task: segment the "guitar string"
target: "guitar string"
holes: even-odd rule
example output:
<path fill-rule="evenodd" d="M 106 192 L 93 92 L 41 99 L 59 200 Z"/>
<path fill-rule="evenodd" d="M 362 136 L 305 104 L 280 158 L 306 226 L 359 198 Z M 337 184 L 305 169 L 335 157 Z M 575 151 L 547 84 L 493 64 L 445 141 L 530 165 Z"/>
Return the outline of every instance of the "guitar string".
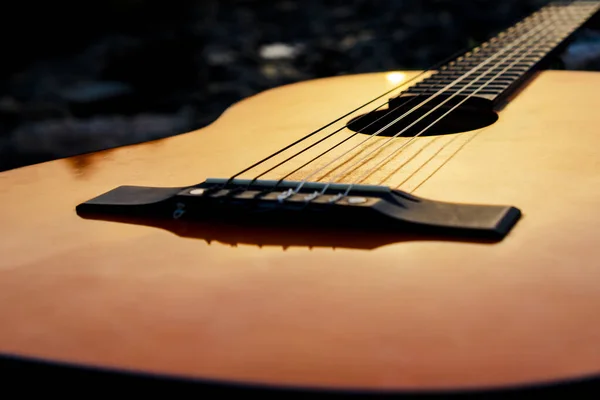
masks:
<path fill-rule="evenodd" d="M 424 74 L 435 68 L 434 66 L 428 70 L 423 72 L 414 78 L 392 89 L 376 98 L 341 117 L 327 125 L 297 141 L 266 158 L 245 169 L 232 177 L 227 183 L 229 183 L 236 177 L 248 171 L 269 160 L 277 155 L 311 137 L 357 111 L 371 104 L 377 100 L 413 82 Z M 513 33 L 533 19 L 539 17 L 548 12 L 548 7 L 545 7 L 519 23 L 481 46 L 482 49 L 487 45 L 492 44 L 496 41 L 509 34 Z M 372 113 L 381 107 L 381 106 L 367 114 L 366 114 L 357 119 L 358 120 Z M 457 61 L 470 55 L 470 53 L 466 53 L 460 58 Z M 334 134 L 346 128 L 344 127 L 334 133 Z M 298 154 L 300 154 L 309 149 L 306 149 Z M 447 62 L 441 62 L 442 66 Z M 477 51 L 479 49 L 475 49 L 473 52 Z M 386 101 L 382 106 L 388 103 Z M 333 134 L 332 134 L 327 137 L 331 137 Z M 324 139 L 318 142 L 321 143 Z M 290 159 L 295 157 L 293 155 Z M 278 166 L 283 164 L 282 162 Z M 315 143 L 311 148 L 314 147 Z"/>
<path fill-rule="evenodd" d="M 230 177 L 225 185 L 228 185 L 237 177 L 253 169 L 277 156 L 308 139 L 337 123 L 364 108 L 367 107 L 376 101 L 408 85 L 420 78 L 425 74 L 431 71 L 439 69 L 451 61 L 455 60 L 460 56 L 466 57 L 470 53 L 475 52 L 482 45 L 471 49 L 465 53 L 464 50 L 458 51 L 451 56 L 420 73 L 416 76 L 384 93 L 372 100 L 364 104 L 342 116 L 322 127 L 314 131 L 259 161 Z M 546 11 L 547 7 L 544 7 L 531 15 L 531 16 L 493 38 L 485 44 L 491 44 L 495 41 L 500 39 L 504 35 L 508 34 L 526 24 L 527 21 L 536 17 Z M 366 114 L 359 117 L 355 122 L 357 122 L 373 113 L 389 103 L 387 101 L 375 109 Z M 252 180 L 255 181 L 262 176 L 271 171 L 266 171 Z M 333 133 L 338 133 L 345 129 L 345 126 Z M 289 161 L 302 153 L 291 156 Z"/>
<path fill-rule="evenodd" d="M 378 100 L 412 83 L 431 71 L 439 68 L 456 58 L 458 55 L 462 54 L 462 50 L 448 57 L 444 60 L 438 63 L 405 82 L 397 86 L 364 104 L 312 132 L 307 135 L 284 147 L 230 177 L 226 185 L 229 185 L 235 178 L 259 166 L 299 144 L 307 140 L 328 128 L 348 117 L 364 108 L 369 106 Z M 381 105 L 371 112 L 360 117 L 361 119 L 366 117 L 388 103 L 386 102 Z M 345 128 L 341 128 L 338 132 L 343 130 Z M 259 178 L 255 178 L 253 181 L 257 180 Z"/>
<path fill-rule="evenodd" d="M 433 126 L 455 110 L 490 84 L 513 66 L 519 63 L 530 54 L 537 50 L 531 47 L 527 52 L 511 63 L 498 73 L 484 85 L 479 88 L 457 104 L 444 114 L 390 154 L 358 178 L 354 183 L 349 186 L 344 194 L 346 196 L 356 184 L 361 182 L 368 176 L 395 156 Z M 576 30 L 579 24 L 578 21 L 571 24 L 554 33 L 553 37 L 549 40 L 546 38 L 540 38 L 541 45 L 550 45 L 554 46 L 556 41 L 561 42 Z M 360 160 L 332 179 L 334 181 L 345 174 L 356 165 L 362 162 L 372 154 L 376 152 L 381 148 L 388 144 L 393 138 L 398 136 L 402 133 L 399 133 L 370 152 Z M 595 7 L 593 12 L 588 12 L 587 16 L 591 16 L 599 7 Z M 478 79 L 467 86 L 467 87 L 474 83 L 483 77 L 479 77 Z M 451 97 L 455 97 L 459 92 Z M 546 39 L 548 43 L 544 43 Z"/>
<path fill-rule="evenodd" d="M 406 143 L 360 177 L 358 182 L 362 181 L 367 176 L 371 175 L 375 169 L 394 156 L 401 150 L 405 148 L 425 132 L 469 99 L 474 96 L 480 91 L 490 84 L 514 65 L 518 63 L 527 56 L 521 56 L 520 59 L 512 63 L 483 86 L 478 89 L 435 121 Z M 319 194 L 318 192 L 308 197 L 313 198 L 318 195 L 324 194 L 331 184 L 335 183 L 339 177 L 346 175 L 352 169 L 358 165 L 365 162 L 370 156 L 378 151 L 403 132 L 400 132 L 378 147 L 371 151 L 360 160 L 356 162 L 339 174 L 334 177 L 324 188 Z M 579 27 L 579 21 L 572 21 L 569 29 L 564 29 L 560 36 L 555 34 L 552 39 L 547 41 L 546 46 L 550 45 L 555 46 L 561 42 Z M 352 183 L 347 189 L 343 195 L 341 194 L 338 196 L 346 196 L 356 183 Z M 454 97 L 471 85 L 476 82 L 472 82 L 453 96 Z M 589 10 L 586 14 L 586 18 L 592 15 Z M 527 52 L 527 55 L 535 51 L 532 49 Z M 480 76 L 476 81 L 480 80 L 482 77 Z M 437 109 L 442 106 L 443 104 L 435 108 Z M 494 66 L 490 71 L 496 68 Z M 540 39 L 542 42 L 545 38 Z"/>
<path fill-rule="evenodd" d="M 436 136 L 421 147 L 418 148 L 415 153 L 412 154 L 405 160 L 397 166 L 393 166 L 396 168 L 392 172 L 388 173 L 381 181 L 382 183 L 385 182 L 394 176 L 405 167 L 426 151 L 429 148 L 441 140 L 443 136 Z M 426 165 L 426 162 L 417 168 L 406 180 L 410 179 L 412 175 L 413 175 Z M 442 145 L 442 149 L 452 143 L 452 140 Z M 455 139 L 461 136 L 459 135 L 455 135 Z M 413 147 L 414 142 L 408 146 Z M 401 185 L 395 186 L 400 187 Z"/>
<path fill-rule="evenodd" d="M 407 115 L 407 113 L 401 117 L 397 119 L 380 130 L 374 133 L 371 137 L 366 139 L 336 159 L 322 167 L 314 173 L 308 176 L 298 187 L 295 191 L 296 193 L 302 188 L 303 184 L 315 175 L 327 169 L 330 165 L 334 163 L 356 149 L 362 146 L 365 142 L 369 140 L 373 137 L 379 135 L 383 131 L 388 128 L 392 125 L 396 123 Z M 507 48 L 514 47 L 515 43 L 513 46 L 508 46 L 503 49 L 500 53 L 498 53 L 493 57 L 487 60 L 487 62 L 479 65 L 476 69 L 480 68 L 501 54 L 502 52 L 507 50 Z M 456 85 L 460 81 L 464 80 L 464 76 L 463 78 L 459 79 L 443 89 L 431 98 L 438 96 L 441 92 L 445 92 L 448 88 Z M 521 41 L 532 34 L 526 35 L 520 37 Z M 537 28 L 537 31 L 541 31 L 546 27 L 544 26 Z M 470 71 L 465 75 L 469 75 L 474 71 Z M 415 121 L 412 125 L 413 125 L 421 121 Z M 416 110 L 417 109 L 412 109 L 409 113 Z M 424 102 L 420 104 L 424 104 Z M 436 110 L 434 109 L 432 112 Z M 422 117 L 426 117 L 426 115 Z"/>
<path fill-rule="evenodd" d="M 498 73 L 484 85 L 479 88 L 465 98 L 413 137 L 367 171 L 362 175 L 352 184 L 348 187 L 344 195 L 348 195 L 353 186 L 359 183 L 392 158 L 396 156 L 399 152 L 440 121 L 455 110 L 490 84 L 496 79 L 503 74 L 513 66 L 519 63 L 536 50 L 532 48 L 511 63 Z M 554 46 L 556 41 L 561 42 L 573 32 L 577 27 L 578 23 L 572 23 L 555 32 L 553 36 L 549 39 L 545 38 L 540 38 L 541 46 L 550 45 Z M 399 133 L 370 152 L 360 160 L 332 179 L 334 181 L 348 173 L 352 168 L 360 163 L 374 153 L 388 144 L 395 137 L 399 136 Z M 461 91 L 467 88 L 465 86 Z M 459 91 L 453 97 L 458 95 Z M 480 77 L 473 83 L 480 79 Z"/>
<path fill-rule="evenodd" d="M 526 40 L 532 36 L 541 32 L 550 27 L 551 21 L 545 22 L 545 24 L 534 29 L 521 36 L 509 45 L 505 46 L 493 56 L 470 70 L 435 94 L 411 110 L 379 130 L 343 154 L 325 165 L 305 178 L 299 184 L 297 188 L 287 193 L 288 196 L 299 192 L 306 183 L 314 176 L 320 173 L 326 169 L 331 165 L 344 157 L 369 140 L 375 137 L 411 113 L 419 109 L 425 104 L 437 97 L 444 92 L 455 86 L 469 76 L 491 62 L 502 54 Z M 407 127 L 403 132 L 410 128 L 454 97 L 454 95 L 447 100 L 419 119 Z M 328 183 L 323 192 L 333 183 L 333 181 Z M 485 73 L 486 74 L 495 68 L 498 64 Z M 525 19 L 524 23 L 529 21 Z"/>
<path fill-rule="evenodd" d="M 400 110 L 419 98 L 417 95 L 405 103 L 397 107 L 390 110 L 385 114 L 345 139 L 332 146 L 279 179 L 274 188 L 276 188 L 283 183 L 286 179 L 337 148 L 358 135 L 361 134 L 361 130 L 365 130 Z M 544 10 L 540 10 L 533 14 L 525 20 L 483 44 L 474 48 L 470 51 L 466 53 L 461 53 L 462 57 L 454 61 L 466 58 L 474 54 L 479 51 L 485 51 L 485 47 L 491 45 L 502 37 L 502 35 L 513 34 L 512 30 L 518 31 L 520 23 L 525 25 L 538 17 Z M 266 171 L 255 177 L 252 182 L 290 161 L 297 156 L 302 154 L 311 148 L 325 140 L 321 140 L 313 145 L 298 152 L 292 156 Z M 387 101 L 368 113 L 370 114 L 389 104 L 389 101 Z M 324 139 L 327 139 L 347 128 L 343 126 Z M 354 123 L 361 119 L 359 117 Z"/>
<path fill-rule="evenodd" d="M 405 143 L 395 150 L 358 178 L 354 183 L 349 186 L 344 194 L 346 196 L 351 191 L 354 186 L 364 180 L 367 176 L 371 175 L 374 171 L 386 163 L 422 135 L 435 125 L 462 105 L 471 98 L 477 95 L 482 90 L 491 84 L 495 80 L 513 66 L 522 60 L 534 50 L 530 50 L 523 56 L 515 61 L 498 73 L 486 83 L 467 96 L 434 121 Z M 333 180 L 339 179 L 339 177 L 345 175 L 355 166 L 364 160 L 370 155 L 389 144 L 393 139 L 398 137 L 400 134 L 396 134 L 388 140 L 370 152 L 355 164 L 336 176 Z M 455 95 L 451 97 L 457 97 Z"/>
<path fill-rule="evenodd" d="M 526 25 L 539 18 L 545 18 L 548 23 L 557 22 L 552 20 L 556 18 L 555 10 L 545 7 L 524 20 L 519 24 L 512 28 L 517 28 L 521 24 Z M 276 186 L 278 185 L 291 175 L 292 175 L 318 159 L 340 145 L 349 140 L 357 134 L 354 134 L 348 138 L 334 146 L 334 147 L 326 150 L 309 161 L 297 168 L 280 179 Z M 564 13 L 571 11 L 571 9 L 568 9 L 563 6 L 559 9 Z M 378 121 L 390 115 L 395 110 L 393 110 L 376 121 Z M 465 54 L 462 58 L 466 58 L 470 54 Z M 499 34 L 495 39 L 499 38 L 503 34 Z M 588 10 L 586 17 L 587 18 L 590 14 Z M 514 33 L 509 31 L 504 33 Z M 481 46 L 484 47 L 487 43 Z M 552 7 L 557 6 L 553 4 Z M 478 51 L 477 49 L 472 52 Z"/>
<path fill-rule="evenodd" d="M 420 182 L 415 186 L 408 191 L 410 194 L 414 193 L 430 179 L 446 165 L 450 161 L 463 149 L 470 143 L 480 134 L 481 134 L 485 128 L 478 131 L 472 135 L 463 143 L 445 160 L 426 177 Z M 435 158 L 444 150 L 458 139 L 461 135 L 456 135 L 450 142 L 446 144 L 430 158 L 418 169 L 420 170 L 429 163 Z M 413 174 L 396 186 L 396 188 L 400 188 L 414 178 L 415 174 Z"/>
<path fill-rule="evenodd" d="M 411 189 L 408 193 L 413 193 L 417 190 L 439 171 L 464 148 L 471 142 L 481 133 L 486 129 L 480 129 L 473 135 L 472 135 L 463 143 L 443 162 L 439 165 L 423 180 Z M 413 179 L 416 174 L 432 161 L 447 148 L 464 136 L 457 134 L 449 141 L 442 146 L 432 155 L 413 172 L 401 182 L 398 184 L 394 184 L 394 188 L 401 188 L 412 179 Z M 435 139 L 422 148 L 415 154 L 411 155 L 408 159 L 404 160 L 395 170 L 387 175 L 381 182 L 385 182 L 414 159 L 435 141 Z M 357 183 L 363 181 L 374 173 L 378 166 L 371 169 L 368 174 L 358 179 Z M 395 154 L 403 149 L 398 149 L 393 153 Z M 413 144 L 407 143 L 407 147 Z M 599 6 L 594 12 L 600 8 Z M 439 135 L 436 139 L 441 137 Z"/>
<path fill-rule="evenodd" d="M 363 131 L 367 129 L 412 103 L 420 99 L 416 96 L 410 99 L 406 102 L 399 106 L 387 111 L 384 115 L 374 120 L 350 136 L 330 147 L 304 164 L 279 179 L 273 188 L 274 190 L 281 185 L 287 178 L 345 143 L 361 133 Z M 292 155 L 270 168 L 257 175 L 250 181 L 249 186 L 262 177 L 294 159 L 346 129 L 346 126 L 342 126 L 328 135 Z M 466 52 L 462 51 L 457 53 L 440 64 L 445 65 L 450 61 L 456 60 L 459 55 L 464 58 L 471 54 L 476 53 L 484 45 L 473 48 Z M 356 123 L 387 105 L 390 105 L 388 100 L 375 108 L 368 113 L 357 118 L 353 123 Z M 502 33 L 506 34 L 515 33 L 510 30 L 518 30 L 521 24 L 525 24 L 525 20 Z M 392 90 L 398 90 L 400 87 L 405 86 L 415 79 L 411 79 L 410 81 Z M 433 67 L 424 72 L 428 72 L 436 67 Z M 493 39 L 498 39 L 499 35 Z M 535 17 L 532 14 L 530 18 Z"/>
<path fill-rule="evenodd" d="M 346 126 L 342 126 L 314 143 L 306 147 L 299 151 L 253 178 L 249 185 L 251 185 L 263 176 L 290 162 L 290 161 L 338 134 L 346 129 Z M 355 123 L 372 114 L 389 104 L 388 100 L 367 113 L 356 119 Z M 333 150 L 360 133 L 361 132 L 356 132 L 356 133 L 327 149 L 325 154 Z M 377 122 L 384 117 L 380 117 L 367 125 L 362 129 L 366 129 L 377 123 Z M 277 188 L 290 174 L 282 178 L 275 184 L 274 188 Z M 406 103 L 409 104 L 415 102 L 418 97 L 413 97 Z M 410 82 L 408 82 L 401 86 L 404 86 Z"/>

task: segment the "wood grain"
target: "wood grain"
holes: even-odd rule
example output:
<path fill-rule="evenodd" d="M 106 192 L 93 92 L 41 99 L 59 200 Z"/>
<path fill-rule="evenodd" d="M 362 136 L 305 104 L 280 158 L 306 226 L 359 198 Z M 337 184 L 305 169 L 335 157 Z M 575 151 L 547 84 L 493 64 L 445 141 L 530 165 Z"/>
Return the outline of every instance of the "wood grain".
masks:
<path fill-rule="evenodd" d="M 226 235 L 209 242 L 146 226 L 80 219 L 73 210 L 77 204 L 120 185 L 189 186 L 210 177 L 226 177 L 391 87 L 384 73 L 326 79 L 283 87 L 254 96 L 230 108 L 212 127 L 173 138 L 56 161 L 0 173 L 0 255 L 0 352 L 57 360 L 210 379 L 299 386 L 380 389 L 423 389 L 511 385 L 577 377 L 600 373 L 600 289 L 600 266 L 597 228 L 600 224 L 599 98 L 600 74 L 577 72 L 543 72 L 502 111 L 498 123 L 477 132 L 420 140 L 364 182 L 399 186 L 422 196 L 449 201 L 515 205 L 524 211 L 524 218 L 505 240 L 495 245 L 406 238 L 371 249 L 362 245 L 370 239 L 353 233 L 345 248 L 294 246 L 285 249 L 275 243 L 259 247 L 253 232 L 229 232 L 238 247 L 229 246 Z M 357 171 L 345 176 L 347 182 L 357 177 Z"/>

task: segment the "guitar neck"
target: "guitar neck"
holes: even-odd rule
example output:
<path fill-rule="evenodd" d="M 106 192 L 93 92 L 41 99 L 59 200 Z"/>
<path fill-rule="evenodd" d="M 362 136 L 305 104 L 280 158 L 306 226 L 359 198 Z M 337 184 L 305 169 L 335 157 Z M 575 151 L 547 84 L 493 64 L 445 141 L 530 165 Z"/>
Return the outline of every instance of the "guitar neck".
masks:
<path fill-rule="evenodd" d="M 495 106 L 505 101 L 531 74 L 565 46 L 576 31 L 586 24 L 600 10 L 600 1 L 565 1 L 552 3 L 475 49 L 444 66 L 432 76 L 407 89 L 401 96 L 413 96 L 418 95 L 431 96 L 442 92 L 446 95 L 462 95 L 483 98 L 490 101 Z"/>

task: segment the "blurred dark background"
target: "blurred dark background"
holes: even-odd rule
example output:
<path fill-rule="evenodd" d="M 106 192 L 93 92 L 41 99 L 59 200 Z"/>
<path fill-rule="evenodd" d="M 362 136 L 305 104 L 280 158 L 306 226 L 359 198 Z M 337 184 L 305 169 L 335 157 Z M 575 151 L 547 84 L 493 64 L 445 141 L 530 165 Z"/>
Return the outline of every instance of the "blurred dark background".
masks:
<path fill-rule="evenodd" d="M 275 86 L 307 79 L 345 74 L 404 69 L 424 69 L 454 53 L 484 40 L 545 4 L 547 0 L 246 0 L 183 0 L 175 1 L 131 0 L 90 0 L 83 2 L 19 0 L 0 4 L 0 170 L 71 155 L 178 134 L 207 125 L 235 101 Z M 553 67 L 558 68 L 600 70 L 600 30 L 584 31 Z"/>

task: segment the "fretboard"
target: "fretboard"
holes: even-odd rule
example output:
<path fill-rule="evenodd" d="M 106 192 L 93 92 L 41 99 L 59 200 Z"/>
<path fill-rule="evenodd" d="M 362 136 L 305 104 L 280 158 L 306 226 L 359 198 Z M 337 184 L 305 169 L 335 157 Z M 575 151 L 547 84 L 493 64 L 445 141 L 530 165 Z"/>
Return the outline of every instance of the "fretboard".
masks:
<path fill-rule="evenodd" d="M 569 38 L 600 10 L 600 1 L 584 1 L 566 2 L 562 1 L 550 4 L 501 34 L 468 53 L 444 66 L 430 77 L 404 91 L 404 95 L 433 95 L 441 92 L 445 95 L 461 94 L 486 98 L 496 104 L 502 101 L 521 85 L 526 78 L 566 44 Z"/>

